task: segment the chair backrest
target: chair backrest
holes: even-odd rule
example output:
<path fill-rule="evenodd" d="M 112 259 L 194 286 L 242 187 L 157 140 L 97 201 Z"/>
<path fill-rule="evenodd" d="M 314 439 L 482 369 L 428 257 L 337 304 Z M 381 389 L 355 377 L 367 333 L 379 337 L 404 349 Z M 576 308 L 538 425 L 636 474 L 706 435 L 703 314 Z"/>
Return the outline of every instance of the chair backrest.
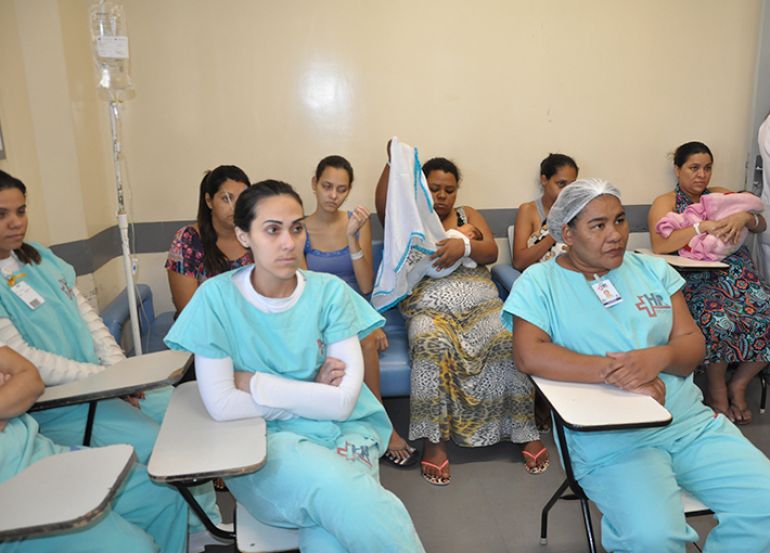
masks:
<path fill-rule="evenodd" d="M 514 225 L 510 225 L 507 229 L 507 235 L 508 239 L 509 251 L 511 254 L 511 259 L 513 256 L 513 251 L 514 239 L 515 227 Z"/>
<path fill-rule="evenodd" d="M 380 265 L 382 261 L 383 255 L 384 244 L 382 240 L 376 240 L 372 242 L 372 248 L 373 266 L 375 277 L 377 273 Z"/>

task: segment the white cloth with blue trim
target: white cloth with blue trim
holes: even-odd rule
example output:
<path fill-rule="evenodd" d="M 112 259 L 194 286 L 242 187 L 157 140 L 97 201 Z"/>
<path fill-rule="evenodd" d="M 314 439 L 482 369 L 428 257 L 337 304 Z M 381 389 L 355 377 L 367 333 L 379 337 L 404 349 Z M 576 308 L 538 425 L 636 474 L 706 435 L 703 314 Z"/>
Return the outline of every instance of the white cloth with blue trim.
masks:
<path fill-rule="evenodd" d="M 378 311 L 383 312 L 395 306 L 412 291 L 415 285 L 426 276 L 438 278 L 451 274 L 463 260 L 458 260 L 452 267 L 438 271 L 432 265 L 434 260 L 429 257 L 437 250 L 436 243 L 448 237 L 438 216 L 434 210 L 432 198 L 422 171 L 417 149 L 401 142 L 393 136 L 390 146 L 390 167 L 385 218 L 383 258 L 376 277 L 371 303 Z"/>

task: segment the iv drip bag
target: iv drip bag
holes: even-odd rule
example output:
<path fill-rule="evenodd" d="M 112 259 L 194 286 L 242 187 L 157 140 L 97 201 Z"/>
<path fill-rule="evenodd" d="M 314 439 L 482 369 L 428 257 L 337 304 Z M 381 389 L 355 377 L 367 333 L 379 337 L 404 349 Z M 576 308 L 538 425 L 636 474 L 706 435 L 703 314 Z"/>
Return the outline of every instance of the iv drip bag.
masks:
<path fill-rule="evenodd" d="M 130 91 L 133 87 L 129 72 L 129 51 L 126 20 L 122 5 L 108 1 L 100 1 L 92 6 L 90 10 L 90 23 L 92 50 L 99 74 L 99 88 L 109 92 L 112 97 Z"/>

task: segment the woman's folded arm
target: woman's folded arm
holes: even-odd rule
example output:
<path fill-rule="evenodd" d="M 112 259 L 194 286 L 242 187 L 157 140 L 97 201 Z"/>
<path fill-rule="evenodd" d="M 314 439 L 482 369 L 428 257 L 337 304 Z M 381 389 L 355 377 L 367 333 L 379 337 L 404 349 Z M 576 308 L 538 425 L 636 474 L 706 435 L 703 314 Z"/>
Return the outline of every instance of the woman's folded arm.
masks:
<path fill-rule="evenodd" d="M 27 359 L 37 368 L 47 387 L 79 380 L 102 371 L 107 367 L 102 365 L 75 361 L 66 357 L 35 348 L 27 343 L 9 318 L 0 318 L 0 345 L 8 346 Z"/>
<path fill-rule="evenodd" d="M 274 409 L 259 405 L 255 402 L 250 394 L 236 388 L 234 380 L 234 370 L 232 359 L 228 357 L 217 359 L 196 355 L 195 360 L 196 379 L 202 400 L 211 417 L 215 420 L 222 421 L 261 417 L 269 420 L 276 419 L 287 419 L 292 418 L 292 414 L 280 409 Z"/>
<path fill-rule="evenodd" d="M 348 418 L 356 405 L 363 381 L 363 357 L 357 335 L 328 345 L 327 356 L 341 360 L 345 365 L 345 373 L 339 386 L 291 379 L 276 375 L 255 372 L 250 385 L 252 396 L 257 404 L 286 410 L 302 417 L 323 420 L 344 420 Z"/>

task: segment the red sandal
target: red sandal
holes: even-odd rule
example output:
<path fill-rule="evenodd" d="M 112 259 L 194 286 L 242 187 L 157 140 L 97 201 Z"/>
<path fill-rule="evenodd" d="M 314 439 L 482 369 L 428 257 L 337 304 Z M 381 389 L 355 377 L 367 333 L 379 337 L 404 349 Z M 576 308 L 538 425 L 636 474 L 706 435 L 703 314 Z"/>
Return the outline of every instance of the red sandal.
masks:
<path fill-rule="evenodd" d="M 448 465 L 450 460 L 446 459 L 441 465 L 436 465 L 427 461 L 421 461 L 422 477 L 429 483 L 436 486 L 447 486 L 450 482 L 451 476 L 449 475 L 444 476 L 441 474 Z M 425 473 L 424 467 L 429 467 L 435 469 L 439 472 L 439 475 L 433 475 Z"/>
<path fill-rule="evenodd" d="M 544 454 L 547 454 L 547 448 L 543 447 L 540 451 L 534 454 L 522 449 L 522 454 L 525 459 L 524 467 L 527 472 L 532 475 L 536 475 L 544 473 L 550 467 L 550 460 L 546 458 L 545 462 L 541 464 L 537 464 L 537 460 Z M 527 464 L 528 459 L 535 463 L 535 465 L 531 466 Z"/>

